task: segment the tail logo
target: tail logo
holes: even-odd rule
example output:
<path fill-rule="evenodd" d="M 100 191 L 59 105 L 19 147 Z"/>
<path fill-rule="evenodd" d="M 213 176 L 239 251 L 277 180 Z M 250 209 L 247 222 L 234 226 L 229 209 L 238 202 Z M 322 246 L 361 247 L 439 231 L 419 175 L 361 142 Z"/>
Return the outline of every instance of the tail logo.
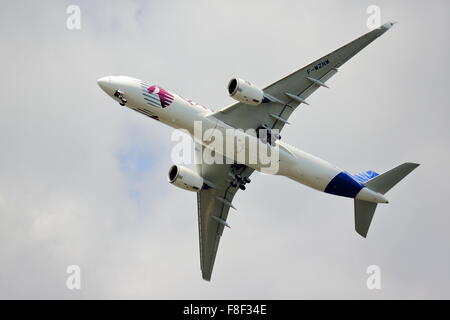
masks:
<path fill-rule="evenodd" d="M 147 90 L 150 94 L 155 94 L 159 96 L 160 103 L 162 108 L 165 108 L 169 106 L 173 101 L 174 97 L 172 94 L 165 90 L 157 86 L 153 85 L 154 86 L 150 86 Z"/>

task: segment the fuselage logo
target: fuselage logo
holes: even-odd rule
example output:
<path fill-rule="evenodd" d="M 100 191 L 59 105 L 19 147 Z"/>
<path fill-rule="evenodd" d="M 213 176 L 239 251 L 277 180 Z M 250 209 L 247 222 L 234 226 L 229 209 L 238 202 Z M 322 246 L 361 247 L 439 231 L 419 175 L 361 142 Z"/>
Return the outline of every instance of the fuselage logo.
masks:
<path fill-rule="evenodd" d="M 162 108 L 165 108 L 169 106 L 173 101 L 174 97 L 172 94 L 165 90 L 157 86 L 153 85 L 154 86 L 151 86 L 147 89 L 148 93 L 153 94 L 155 94 L 159 96 L 160 103 Z"/>

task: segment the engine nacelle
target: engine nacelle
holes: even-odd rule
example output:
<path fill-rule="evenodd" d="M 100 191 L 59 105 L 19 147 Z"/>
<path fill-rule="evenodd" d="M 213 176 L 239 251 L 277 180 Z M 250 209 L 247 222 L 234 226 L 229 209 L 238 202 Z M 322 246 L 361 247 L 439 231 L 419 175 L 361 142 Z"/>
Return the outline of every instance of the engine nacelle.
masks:
<path fill-rule="evenodd" d="M 170 183 L 178 187 L 189 191 L 198 192 L 202 189 L 204 182 L 203 178 L 195 172 L 185 167 L 178 165 L 173 165 L 169 170 L 168 175 L 168 179 Z"/>
<path fill-rule="evenodd" d="M 234 78 L 229 82 L 228 87 L 228 92 L 231 97 L 238 101 L 251 105 L 258 105 L 262 103 L 264 98 L 264 92 L 260 89 L 248 81 L 238 78 Z"/>

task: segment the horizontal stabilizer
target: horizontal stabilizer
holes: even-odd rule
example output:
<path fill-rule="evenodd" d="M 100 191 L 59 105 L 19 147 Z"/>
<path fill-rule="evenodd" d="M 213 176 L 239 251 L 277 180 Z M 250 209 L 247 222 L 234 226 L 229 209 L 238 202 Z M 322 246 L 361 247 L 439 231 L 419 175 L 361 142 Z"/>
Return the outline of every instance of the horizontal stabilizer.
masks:
<path fill-rule="evenodd" d="M 360 178 L 368 180 L 365 182 L 358 180 L 361 182 L 369 189 L 373 191 L 384 195 L 388 191 L 411 172 L 420 165 L 419 164 L 413 163 L 404 163 L 380 175 L 379 175 L 372 171 L 368 171 Z M 354 199 L 355 215 L 355 229 L 357 233 L 364 237 L 366 237 L 372 220 L 377 206 L 377 203 Z M 358 175 L 354 177 L 358 179 Z"/>
<path fill-rule="evenodd" d="M 387 192 L 401 180 L 405 177 L 416 168 L 420 165 L 419 164 L 413 163 L 405 163 L 398 166 L 380 175 L 379 175 L 365 183 L 365 186 L 374 191 L 383 194 Z"/>
<path fill-rule="evenodd" d="M 366 237 L 373 217 L 378 203 L 374 203 L 361 200 L 356 200 L 355 198 L 354 202 L 355 212 L 355 228 L 356 232 L 365 238 Z"/>

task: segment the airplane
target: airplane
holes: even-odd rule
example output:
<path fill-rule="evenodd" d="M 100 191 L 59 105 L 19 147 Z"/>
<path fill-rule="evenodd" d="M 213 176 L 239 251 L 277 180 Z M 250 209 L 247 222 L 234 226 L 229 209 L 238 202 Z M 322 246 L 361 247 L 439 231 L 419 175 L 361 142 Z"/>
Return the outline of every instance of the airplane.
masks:
<path fill-rule="evenodd" d="M 281 140 L 279 133 L 288 122 L 290 115 L 301 105 L 308 105 L 307 98 L 319 88 L 328 88 L 326 81 L 336 74 L 341 66 L 365 47 L 392 27 L 395 22 L 388 22 L 334 51 L 262 89 L 243 79 L 235 78 L 230 81 L 227 88 L 230 96 L 238 101 L 216 112 L 154 84 L 126 76 L 108 76 L 98 79 L 97 83 L 103 91 L 121 105 L 159 121 L 174 128 L 187 130 L 194 140 L 196 156 L 201 157 L 202 153 L 210 147 L 212 133 L 222 133 L 226 130 L 235 130 L 230 139 L 238 140 L 231 153 L 219 150 L 218 157 L 227 160 L 209 163 L 205 161 L 197 163 L 196 171 L 180 165 L 171 166 L 168 173 L 168 179 L 170 183 L 185 190 L 197 193 L 200 260 L 202 279 L 210 281 L 220 239 L 225 227 L 230 227 L 227 220 L 230 208 L 236 209 L 232 201 L 237 191 L 245 189 L 254 170 L 262 172 L 265 167 L 260 157 L 251 161 L 246 157 L 240 157 L 238 149 L 247 156 L 252 152 L 246 144 L 238 144 L 244 140 L 253 142 L 260 146 L 266 146 L 270 152 L 277 152 L 276 171 L 271 173 L 289 178 L 319 191 L 335 195 L 354 199 L 354 220 L 356 233 L 366 238 L 377 204 L 389 203 L 384 194 L 420 165 L 416 163 L 404 163 L 382 174 L 371 170 L 357 174 L 353 174 L 290 145 Z M 194 122 L 203 125 L 200 136 L 195 134 Z M 261 130 L 266 130 L 265 138 L 257 134 Z"/>

